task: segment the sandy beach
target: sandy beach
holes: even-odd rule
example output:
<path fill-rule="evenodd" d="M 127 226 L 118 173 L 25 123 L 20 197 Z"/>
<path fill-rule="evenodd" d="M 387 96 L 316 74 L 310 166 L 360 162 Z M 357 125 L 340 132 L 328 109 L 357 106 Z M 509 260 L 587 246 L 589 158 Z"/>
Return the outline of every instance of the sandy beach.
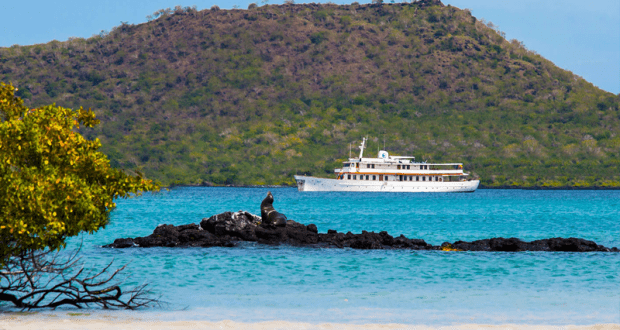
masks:
<path fill-rule="evenodd" d="M 293 329 L 342 330 L 365 329 L 388 330 L 405 329 L 428 330 L 434 329 L 451 330 L 473 330 L 477 329 L 500 330 L 516 329 L 535 330 L 558 330 L 562 329 L 569 330 L 620 330 L 620 324 L 599 324 L 582 326 L 566 325 L 561 326 L 553 325 L 525 325 L 511 324 L 497 325 L 469 324 L 442 326 L 408 325 L 404 324 L 370 324 L 304 323 L 281 321 L 274 321 L 250 323 L 245 323 L 226 320 L 217 322 L 199 321 L 154 321 L 126 318 L 119 319 L 112 317 L 95 318 L 66 315 L 27 315 L 10 313 L 12 314 L 0 314 L 0 330 L 38 330 L 43 329 L 48 330 L 69 330 L 73 329 L 104 330 L 130 329 L 141 330 L 188 329 L 255 329 L 262 330 L 273 329 L 278 330 Z"/>

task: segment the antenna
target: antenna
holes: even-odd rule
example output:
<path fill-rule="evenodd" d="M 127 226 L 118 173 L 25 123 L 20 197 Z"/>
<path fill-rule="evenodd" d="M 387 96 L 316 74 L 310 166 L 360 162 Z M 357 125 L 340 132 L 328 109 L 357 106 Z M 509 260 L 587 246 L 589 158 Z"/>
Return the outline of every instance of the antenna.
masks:
<path fill-rule="evenodd" d="M 349 153 L 349 158 L 351 158 L 351 144 L 350 142 L 350 146 L 349 150 L 350 148 Z"/>
<path fill-rule="evenodd" d="M 359 158 L 361 159 L 363 157 L 363 153 L 365 146 L 366 140 L 367 142 L 367 137 L 364 137 L 361 145 L 360 146 L 360 154 Z"/>

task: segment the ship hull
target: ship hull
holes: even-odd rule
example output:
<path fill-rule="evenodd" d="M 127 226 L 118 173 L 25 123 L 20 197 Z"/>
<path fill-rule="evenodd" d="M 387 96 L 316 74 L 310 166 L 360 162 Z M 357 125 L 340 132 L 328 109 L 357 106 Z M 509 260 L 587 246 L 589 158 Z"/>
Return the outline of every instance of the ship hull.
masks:
<path fill-rule="evenodd" d="M 299 191 L 341 191 L 364 192 L 435 192 L 439 193 L 454 192 L 473 192 L 478 188 L 479 180 L 451 182 L 420 182 L 398 181 L 362 181 L 342 180 L 312 177 L 308 176 L 295 176 Z"/>

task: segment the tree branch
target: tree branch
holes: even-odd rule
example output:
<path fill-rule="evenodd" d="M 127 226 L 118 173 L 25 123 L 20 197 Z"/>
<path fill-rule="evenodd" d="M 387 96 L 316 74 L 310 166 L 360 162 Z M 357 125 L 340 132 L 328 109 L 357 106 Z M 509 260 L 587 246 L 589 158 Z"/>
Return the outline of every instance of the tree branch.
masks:
<path fill-rule="evenodd" d="M 117 282 L 116 277 L 125 269 L 126 265 L 111 272 L 112 262 L 96 273 L 84 274 L 84 268 L 75 269 L 81 265 L 77 253 L 73 253 L 64 260 L 60 260 L 57 253 L 52 253 L 48 251 L 28 251 L 16 256 L 11 257 L 8 263 L 0 272 L 0 301 L 6 301 L 12 303 L 15 307 L 26 309 L 55 308 L 64 305 L 71 305 L 78 308 L 91 307 L 135 309 L 141 307 L 160 304 L 158 300 L 149 297 L 146 283 L 128 290 L 123 290 Z"/>

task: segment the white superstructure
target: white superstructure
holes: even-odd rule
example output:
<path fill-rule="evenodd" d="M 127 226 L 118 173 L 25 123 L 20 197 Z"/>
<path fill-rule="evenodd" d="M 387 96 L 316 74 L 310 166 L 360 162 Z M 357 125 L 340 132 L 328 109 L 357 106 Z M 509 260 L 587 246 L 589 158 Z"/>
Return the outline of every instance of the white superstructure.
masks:
<path fill-rule="evenodd" d="M 476 190 L 479 184 L 479 180 L 467 179 L 468 174 L 464 173 L 462 163 L 437 163 L 415 162 L 415 157 L 407 156 L 391 156 L 384 150 L 379 151 L 378 158 L 363 158 L 366 138 L 364 138 L 360 147 L 360 154 L 358 158 L 351 158 L 343 163 L 343 167 L 335 170 L 338 178 L 334 179 L 295 175 L 299 191 L 341 191 L 390 192 L 472 192 Z"/>

